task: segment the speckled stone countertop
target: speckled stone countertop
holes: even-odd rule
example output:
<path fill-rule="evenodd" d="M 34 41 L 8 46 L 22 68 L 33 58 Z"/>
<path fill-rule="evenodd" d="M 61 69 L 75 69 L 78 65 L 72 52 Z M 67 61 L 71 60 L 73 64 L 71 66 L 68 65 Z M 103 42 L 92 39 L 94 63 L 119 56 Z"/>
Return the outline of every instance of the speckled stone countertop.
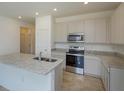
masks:
<path fill-rule="evenodd" d="M 93 51 L 92 52 L 86 51 L 85 54 L 86 57 L 94 57 L 95 59 L 95 57 L 100 59 L 102 63 L 103 65 L 104 63 L 104 65 L 107 69 L 112 68 L 124 69 L 124 56 L 121 55 L 121 54 L 109 52 L 105 52 Z"/>
<path fill-rule="evenodd" d="M 36 56 L 35 55 L 27 54 L 18 53 L 14 53 L 12 54 L 1 56 L 0 57 L 0 64 L 4 64 L 8 65 L 22 69 L 30 71 L 38 74 L 42 74 L 44 75 L 48 74 L 51 70 L 55 69 L 58 65 L 62 63 L 64 61 L 61 59 L 57 59 L 57 60 L 56 62 L 52 62 L 40 61 L 32 59 Z"/>
<path fill-rule="evenodd" d="M 59 55 L 64 54 L 69 50 L 67 49 L 52 49 L 52 54 L 61 54 Z"/>

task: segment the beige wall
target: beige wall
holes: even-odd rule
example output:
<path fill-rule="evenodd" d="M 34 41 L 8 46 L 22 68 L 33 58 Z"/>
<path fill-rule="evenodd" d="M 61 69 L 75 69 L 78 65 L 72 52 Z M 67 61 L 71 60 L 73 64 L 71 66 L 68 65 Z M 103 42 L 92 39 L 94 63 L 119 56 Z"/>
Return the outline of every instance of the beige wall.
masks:
<path fill-rule="evenodd" d="M 20 52 L 20 28 L 21 26 L 28 27 L 31 29 L 32 33 L 32 53 L 34 53 L 35 49 L 34 51 L 35 43 L 34 45 L 35 40 L 33 39 L 35 39 L 34 35 L 35 37 L 34 33 L 35 35 L 34 25 L 29 24 L 24 22 L 20 22 L 20 20 L 13 19 L 6 17 L 0 16 L 0 55 L 4 55 L 17 52 Z"/>

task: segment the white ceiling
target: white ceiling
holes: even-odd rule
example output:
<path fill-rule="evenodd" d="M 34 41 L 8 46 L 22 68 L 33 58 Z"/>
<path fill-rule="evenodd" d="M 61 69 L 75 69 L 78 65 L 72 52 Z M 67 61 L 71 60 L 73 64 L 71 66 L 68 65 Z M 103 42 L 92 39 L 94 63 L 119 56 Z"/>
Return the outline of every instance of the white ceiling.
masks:
<path fill-rule="evenodd" d="M 40 16 L 46 15 L 50 14 L 56 17 L 61 17 L 75 15 L 80 14 L 93 12 L 97 12 L 102 11 L 115 9 L 120 3 L 118 2 L 90 2 L 86 5 L 83 4 L 83 2 L 45 2 L 47 3 L 43 2 L 23 2 L 19 3 L 21 2 L 15 3 L 11 2 L 5 3 L 0 2 L 0 14 L 1 16 L 5 16 L 9 17 L 16 18 L 20 15 L 24 18 L 20 19 L 31 23 L 33 23 L 34 22 L 35 14 L 36 11 L 39 12 Z M 53 8 L 57 8 L 58 10 L 57 12 L 53 11 Z"/>

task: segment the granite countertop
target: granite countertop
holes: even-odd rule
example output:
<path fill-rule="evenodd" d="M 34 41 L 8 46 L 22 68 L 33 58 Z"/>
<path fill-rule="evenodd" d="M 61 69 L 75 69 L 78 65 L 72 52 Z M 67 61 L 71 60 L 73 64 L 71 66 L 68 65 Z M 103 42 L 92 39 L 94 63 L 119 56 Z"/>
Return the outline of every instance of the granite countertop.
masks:
<path fill-rule="evenodd" d="M 112 68 L 124 69 L 124 57 L 122 57 L 122 55 L 116 53 L 108 52 L 103 52 L 93 51 L 95 52 L 90 53 L 92 52 L 86 52 L 85 55 L 87 57 L 94 57 L 95 59 L 95 57 L 100 59 L 102 63 L 107 69 Z"/>
<path fill-rule="evenodd" d="M 13 53 L 15 54 L 3 55 L 5 56 L 0 56 L 0 64 L 3 64 L 19 68 L 30 71 L 35 73 L 40 74 L 46 75 L 47 74 L 61 63 L 64 61 L 62 59 L 58 59 L 58 57 L 56 62 L 52 62 L 40 61 L 32 59 L 36 56 L 35 55 L 27 54 L 17 53 Z"/>
<path fill-rule="evenodd" d="M 67 49 L 52 49 L 52 54 L 61 54 L 59 55 L 64 54 L 67 52 Z"/>

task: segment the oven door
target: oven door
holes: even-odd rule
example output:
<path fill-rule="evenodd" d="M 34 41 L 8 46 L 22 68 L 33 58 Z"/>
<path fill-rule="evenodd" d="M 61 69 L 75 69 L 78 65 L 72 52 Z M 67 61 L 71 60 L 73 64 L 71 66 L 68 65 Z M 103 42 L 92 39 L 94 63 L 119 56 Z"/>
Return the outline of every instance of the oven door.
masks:
<path fill-rule="evenodd" d="M 66 53 L 66 65 L 69 66 L 80 68 L 84 68 L 84 55 L 78 54 L 74 54 Z"/>
<path fill-rule="evenodd" d="M 72 72 L 80 74 L 84 74 L 84 56 L 80 54 L 74 54 L 66 53 L 66 71 Z"/>

